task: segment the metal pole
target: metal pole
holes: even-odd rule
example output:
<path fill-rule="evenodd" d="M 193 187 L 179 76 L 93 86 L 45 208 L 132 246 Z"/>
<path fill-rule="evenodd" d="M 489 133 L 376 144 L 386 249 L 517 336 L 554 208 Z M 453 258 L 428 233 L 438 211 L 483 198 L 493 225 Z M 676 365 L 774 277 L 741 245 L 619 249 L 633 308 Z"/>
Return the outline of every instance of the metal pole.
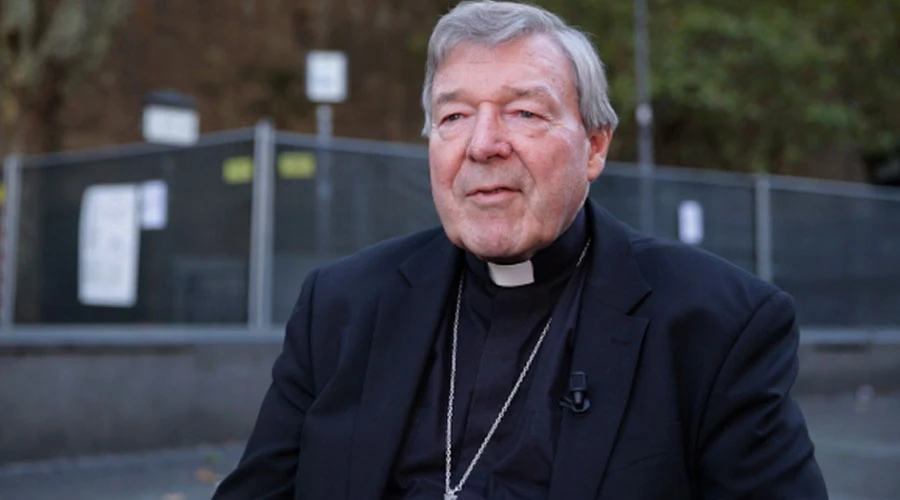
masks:
<path fill-rule="evenodd" d="M 372 183 L 370 174 L 371 168 L 367 165 L 355 172 L 357 179 L 353 186 L 354 193 L 353 197 L 355 225 L 355 240 L 357 249 L 361 249 L 370 243 L 368 217 L 370 205 L 368 199 L 368 190 Z"/>
<path fill-rule="evenodd" d="M 316 109 L 317 123 L 317 138 L 319 153 L 318 165 L 316 179 L 317 209 L 316 241 L 317 257 L 321 259 L 327 258 L 328 254 L 331 229 L 331 207 L 332 191 L 331 168 L 331 143 L 333 127 L 332 108 L 329 104 L 319 104 Z"/>
<path fill-rule="evenodd" d="M 771 185 L 769 175 L 761 174 L 756 177 L 755 188 L 755 259 L 756 273 L 759 278 L 771 282 L 773 278 L 773 264 L 772 231 L 771 220 L 772 216 L 771 203 Z"/>
<path fill-rule="evenodd" d="M 274 128 L 268 120 L 262 120 L 255 126 L 252 198 L 250 255 L 249 264 L 248 317 L 248 324 L 253 328 L 266 329 L 271 325 L 272 265 L 273 253 L 275 177 L 274 159 L 275 151 Z"/>
<path fill-rule="evenodd" d="M 0 328 L 5 329 L 11 328 L 14 324 L 15 306 L 17 282 L 17 262 L 19 227 L 19 221 L 21 210 L 21 172 L 22 162 L 19 156 L 13 155 L 5 158 L 3 164 L 3 171 L 5 194 L 3 221 L 4 238 L 3 243 L 3 259 L 2 268 L 3 278 L 0 302 Z"/>
<path fill-rule="evenodd" d="M 641 229 L 647 233 L 653 233 L 654 229 L 653 177 L 655 166 L 652 129 L 653 125 L 653 115 L 649 80 L 650 80 L 649 50 L 647 21 L 648 14 L 646 0 L 634 0 L 635 34 L 635 66 L 637 93 L 637 106 L 635 112 L 636 122 L 638 126 L 638 159 L 641 176 L 641 204 L 640 208 L 641 222 Z"/>

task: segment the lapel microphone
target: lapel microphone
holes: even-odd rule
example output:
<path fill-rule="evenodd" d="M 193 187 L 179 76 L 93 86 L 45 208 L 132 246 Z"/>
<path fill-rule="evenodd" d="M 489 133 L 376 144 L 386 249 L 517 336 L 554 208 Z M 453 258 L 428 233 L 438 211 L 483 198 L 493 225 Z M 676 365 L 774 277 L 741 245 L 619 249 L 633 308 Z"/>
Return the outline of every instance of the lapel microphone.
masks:
<path fill-rule="evenodd" d="M 568 395 L 563 397 L 559 402 L 560 405 L 571 410 L 574 414 L 585 414 L 590 408 L 590 401 L 587 397 L 588 385 L 588 379 L 586 373 L 582 371 L 576 371 L 571 374 L 569 384 Z"/>

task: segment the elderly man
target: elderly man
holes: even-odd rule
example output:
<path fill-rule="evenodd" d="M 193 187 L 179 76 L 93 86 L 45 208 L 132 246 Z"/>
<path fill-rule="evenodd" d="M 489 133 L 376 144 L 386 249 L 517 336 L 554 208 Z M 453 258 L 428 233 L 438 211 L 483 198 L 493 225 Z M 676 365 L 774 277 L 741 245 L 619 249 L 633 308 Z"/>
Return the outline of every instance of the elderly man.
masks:
<path fill-rule="evenodd" d="M 255 427 L 239 466 L 219 487 L 215 498 L 378 499 L 823 499 L 827 497 L 801 412 L 788 394 L 797 371 L 798 332 L 791 299 L 783 292 L 702 251 L 637 234 L 587 199 L 590 183 L 601 174 L 617 118 L 608 100 L 606 79 L 599 59 L 587 37 L 540 8 L 505 2 L 465 2 L 440 20 L 430 40 L 424 98 L 433 198 L 443 227 L 382 243 L 312 272 L 304 284 Z"/>

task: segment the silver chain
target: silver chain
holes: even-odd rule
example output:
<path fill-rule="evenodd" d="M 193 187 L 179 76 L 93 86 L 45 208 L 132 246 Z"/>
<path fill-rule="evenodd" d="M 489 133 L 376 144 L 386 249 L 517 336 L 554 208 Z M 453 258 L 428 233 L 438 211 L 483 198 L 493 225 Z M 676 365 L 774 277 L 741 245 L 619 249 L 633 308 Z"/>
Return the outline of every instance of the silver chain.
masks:
<path fill-rule="evenodd" d="M 552 323 L 552 317 L 548 319 L 518 378 L 472 460 L 455 487 L 451 487 L 452 443 L 452 423 L 455 394 L 455 388 L 459 318 L 464 279 L 464 273 L 459 280 L 452 335 L 451 367 L 446 429 L 445 474 L 445 487 L 444 500 L 455 500 L 479 460 L 502 420 L 528 372 L 533 361 L 537 354 Z M 591 241 L 588 240 L 576 264 L 576 268 L 581 265 Z"/>

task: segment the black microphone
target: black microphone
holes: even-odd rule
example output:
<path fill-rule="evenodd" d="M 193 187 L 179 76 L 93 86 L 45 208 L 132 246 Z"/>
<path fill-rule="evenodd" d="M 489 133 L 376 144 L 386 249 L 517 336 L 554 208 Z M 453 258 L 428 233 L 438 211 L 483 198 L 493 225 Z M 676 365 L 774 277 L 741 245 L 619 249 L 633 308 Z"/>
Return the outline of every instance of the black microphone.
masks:
<path fill-rule="evenodd" d="M 588 379 L 586 373 L 582 371 L 576 371 L 571 374 L 569 383 L 568 396 L 563 397 L 559 402 L 561 406 L 568 408 L 573 412 L 577 414 L 582 414 L 587 412 L 591 406 L 590 401 L 587 397 L 588 385 Z"/>

